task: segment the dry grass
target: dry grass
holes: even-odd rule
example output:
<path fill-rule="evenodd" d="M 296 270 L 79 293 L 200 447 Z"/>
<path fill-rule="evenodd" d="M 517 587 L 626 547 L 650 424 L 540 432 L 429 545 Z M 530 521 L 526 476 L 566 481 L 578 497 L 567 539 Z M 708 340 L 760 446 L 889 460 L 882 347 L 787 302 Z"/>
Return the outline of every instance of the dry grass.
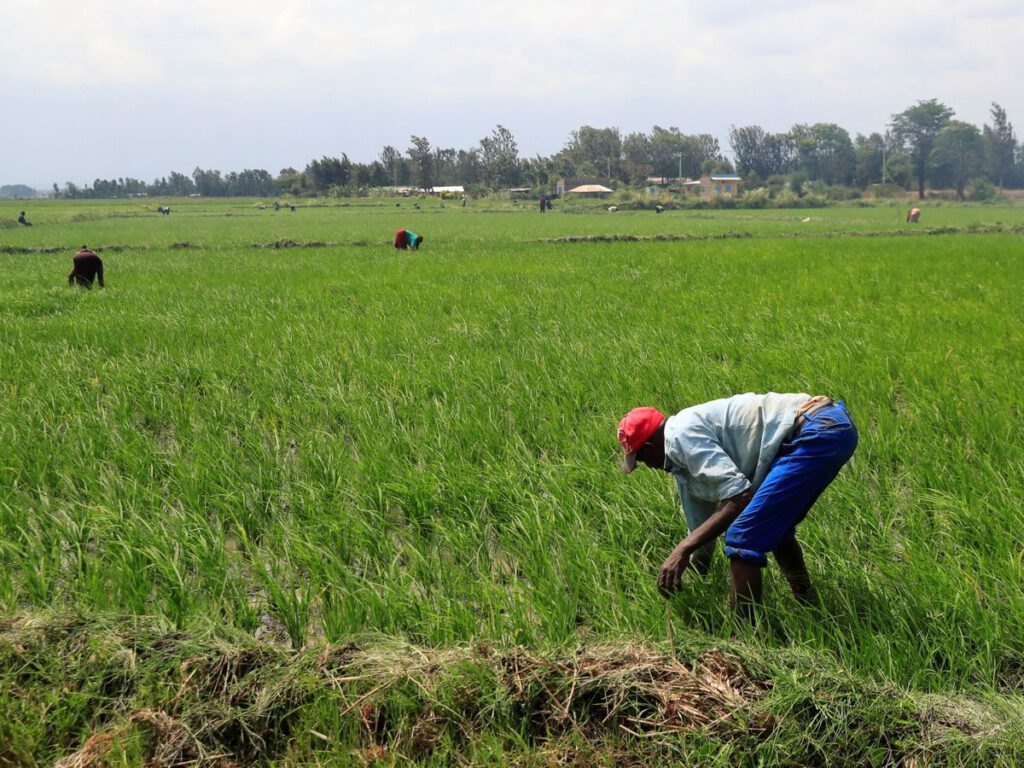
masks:
<path fill-rule="evenodd" d="M 328 744 L 338 739 L 308 726 L 300 713 L 315 701 L 329 701 L 340 721 L 352 724 L 361 751 L 381 756 L 396 750 L 414 757 L 430 756 L 442 745 L 483 733 L 498 720 L 525 734 L 535 746 L 552 745 L 576 732 L 594 743 L 610 738 L 670 739 L 676 734 L 701 731 L 721 737 L 768 735 L 772 729 L 771 717 L 752 715 L 752 707 L 771 687 L 746 669 L 738 657 L 719 650 L 706 650 L 691 667 L 659 648 L 637 644 L 585 646 L 574 653 L 544 656 L 520 648 L 498 649 L 488 647 L 429 649 L 383 640 L 295 652 L 251 643 L 242 648 L 179 633 L 112 631 L 74 619 L 10 619 L 0 626 L 0 653 L 8 670 L 15 658 L 29 667 L 41 667 L 44 654 L 54 663 L 51 685 L 84 691 L 98 685 L 106 694 L 89 720 L 100 723 L 74 752 L 57 761 L 58 768 L 84 768 L 103 764 L 116 745 L 139 742 L 148 765 L 166 767 L 186 765 L 225 766 L 274 756 L 301 730 L 303 738 Z M 159 701 L 140 696 L 156 679 L 167 695 Z"/>

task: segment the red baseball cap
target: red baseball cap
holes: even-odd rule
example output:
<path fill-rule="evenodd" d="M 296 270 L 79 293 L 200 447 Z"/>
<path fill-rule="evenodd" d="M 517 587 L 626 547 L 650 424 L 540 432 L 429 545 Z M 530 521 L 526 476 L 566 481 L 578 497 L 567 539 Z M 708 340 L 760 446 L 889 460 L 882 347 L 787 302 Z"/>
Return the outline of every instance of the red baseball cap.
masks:
<path fill-rule="evenodd" d="M 639 407 L 633 409 L 626 414 L 619 423 L 617 433 L 618 439 L 625 453 L 622 469 L 627 475 L 635 468 L 637 451 L 645 444 L 666 419 L 665 415 L 653 407 Z"/>

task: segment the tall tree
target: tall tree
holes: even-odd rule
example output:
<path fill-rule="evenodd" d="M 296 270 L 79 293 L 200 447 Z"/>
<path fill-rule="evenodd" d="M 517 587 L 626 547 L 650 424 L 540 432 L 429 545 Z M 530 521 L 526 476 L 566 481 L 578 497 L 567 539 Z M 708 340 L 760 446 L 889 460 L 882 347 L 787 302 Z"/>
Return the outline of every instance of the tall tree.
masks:
<path fill-rule="evenodd" d="M 968 179 L 981 167 L 984 147 L 981 134 L 973 124 L 952 119 L 937 136 L 933 152 L 937 163 L 946 170 L 956 189 L 957 197 L 961 201 L 965 199 L 965 190 Z"/>
<path fill-rule="evenodd" d="M 925 183 L 931 154 L 939 133 L 948 123 L 954 113 L 952 109 L 934 99 L 921 101 L 900 113 L 892 115 L 894 136 L 897 142 L 908 149 L 918 181 L 919 199 L 924 199 Z"/>
<path fill-rule="evenodd" d="M 196 191 L 203 196 L 224 196 L 226 191 L 226 186 L 219 170 L 214 169 L 206 170 L 196 167 L 192 175 L 194 180 Z"/>
<path fill-rule="evenodd" d="M 401 164 L 401 154 L 396 148 L 390 145 L 387 145 L 383 147 L 379 157 L 379 161 L 385 169 L 393 185 L 397 186 L 399 182 L 399 167 Z"/>
<path fill-rule="evenodd" d="M 623 155 L 632 178 L 641 178 L 649 174 L 666 178 L 681 177 L 696 177 L 702 174 L 709 162 L 716 165 L 723 161 L 717 139 L 709 134 L 684 134 L 676 127 L 665 128 L 655 125 L 649 135 L 641 133 L 631 133 L 622 141 Z"/>
<path fill-rule="evenodd" d="M 985 124 L 983 128 L 986 158 L 989 176 L 994 183 L 1001 189 L 1008 174 L 1014 166 L 1017 149 L 1017 141 L 1012 124 L 1008 121 L 1006 111 L 998 104 L 993 101 L 991 111 L 992 125 Z"/>
<path fill-rule="evenodd" d="M 786 173 L 791 167 L 794 156 L 793 144 L 788 134 L 769 134 L 759 126 L 753 125 L 739 128 L 733 126 L 730 130 L 730 144 L 736 159 L 737 171 L 742 174 L 754 173 L 763 179 L 772 175 Z"/>
<path fill-rule="evenodd" d="M 805 172 L 809 180 L 822 182 L 832 185 L 838 184 L 847 185 L 852 181 L 856 168 L 856 158 L 852 142 L 847 131 L 834 123 L 817 123 L 810 126 L 797 124 L 791 129 L 790 135 L 797 158 L 798 167 Z"/>
<path fill-rule="evenodd" d="M 435 159 L 429 141 L 424 137 L 410 135 L 411 147 L 406 151 L 410 161 L 413 182 L 415 186 L 422 190 L 429 190 L 433 185 L 435 166 Z"/>
<path fill-rule="evenodd" d="M 883 137 L 879 133 L 875 132 L 866 137 L 858 134 L 854 140 L 855 166 L 855 174 L 854 181 L 858 187 L 863 188 L 871 184 L 877 183 L 882 180 L 882 166 L 885 154 Z"/>
<path fill-rule="evenodd" d="M 543 191 L 549 189 L 552 180 L 552 171 L 553 165 L 549 159 L 539 155 L 534 158 L 525 158 L 520 161 L 521 179 L 535 189 Z"/>
<path fill-rule="evenodd" d="M 625 171 L 630 181 L 634 183 L 641 182 L 654 173 L 655 168 L 651 160 L 651 143 L 647 134 L 640 132 L 629 133 L 624 139 L 622 143 Z"/>
<path fill-rule="evenodd" d="M 451 184 L 456 175 L 456 164 L 458 156 L 457 150 L 453 148 L 441 149 L 443 148 L 435 148 L 434 152 L 435 168 L 435 183 L 441 185 L 447 185 Z"/>
<path fill-rule="evenodd" d="M 692 134 L 684 136 L 683 160 L 684 172 L 691 177 L 698 177 L 709 168 L 726 172 L 732 172 L 731 164 L 722 155 L 718 139 L 709 134 Z"/>
<path fill-rule="evenodd" d="M 688 169 L 683 167 L 685 151 L 685 138 L 678 127 L 672 126 L 665 128 L 654 124 L 649 137 L 649 162 L 653 167 L 654 175 L 669 178 L 689 176 Z"/>
<path fill-rule="evenodd" d="M 351 163 L 344 153 L 341 158 L 324 156 L 319 160 L 314 160 L 307 164 L 304 173 L 313 188 L 318 191 L 324 191 L 332 187 L 343 187 L 348 184 L 351 173 Z"/>
<path fill-rule="evenodd" d="M 498 124 L 490 136 L 480 140 L 481 149 L 480 154 L 481 167 L 485 181 L 493 188 L 508 187 L 516 185 L 519 181 L 518 147 L 515 139 L 510 130 Z"/>
<path fill-rule="evenodd" d="M 480 153 L 475 147 L 468 150 L 459 150 L 455 162 L 455 180 L 459 183 L 464 185 L 469 184 L 475 184 L 479 182 L 481 178 L 481 168 Z"/>
<path fill-rule="evenodd" d="M 195 184 L 192 178 L 179 172 L 172 171 L 168 177 L 167 186 L 167 194 L 174 196 L 187 196 L 195 192 Z"/>
<path fill-rule="evenodd" d="M 600 129 L 587 125 L 571 132 L 569 140 L 565 147 L 565 151 L 569 156 L 576 167 L 578 172 L 585 175 L 604 175 L 610 178 L 622 175 L 619 167 L 622 154 L 622 140 L 618 128 L 606 128 Z"/>

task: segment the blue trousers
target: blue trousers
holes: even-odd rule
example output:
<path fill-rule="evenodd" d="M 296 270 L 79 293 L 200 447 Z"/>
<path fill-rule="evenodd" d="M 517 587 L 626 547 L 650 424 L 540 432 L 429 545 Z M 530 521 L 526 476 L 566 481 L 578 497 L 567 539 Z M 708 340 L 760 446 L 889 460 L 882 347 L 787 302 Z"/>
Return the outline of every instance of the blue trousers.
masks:
<path fill-rule="evenodd" d="M 858 441 L 858 432 L 844 404 L 840 402 L 809 415 L 799 432 L 783 445 L 778 456 L 773 462 L 765 479 L 745 509 L 725 533 L 725 555 L 763 566 L 767 564 L 767 553 L 792 540 L 797 526 L 804 518 L 817 499 L 853 454 Z"/>

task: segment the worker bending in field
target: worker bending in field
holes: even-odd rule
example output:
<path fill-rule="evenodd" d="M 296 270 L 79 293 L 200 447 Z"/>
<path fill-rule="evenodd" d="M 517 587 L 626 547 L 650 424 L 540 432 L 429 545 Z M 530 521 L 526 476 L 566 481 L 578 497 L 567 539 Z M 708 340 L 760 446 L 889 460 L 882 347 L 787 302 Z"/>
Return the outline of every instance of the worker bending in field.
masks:
<path fill-rule="evenodd" d="M 418 250 L 424 239 L 422 235 L 418 235 L 410 230 L 404 229 L 396 230 L 394 245 L 395 249 L 407 249 Z"/>
<path fill-rule="evenodd" d="M 95 252 L 83 245 L 73 258 L 73 268 L 68 277 L 68 284 L 92 289 L 94 280 L 98 280 L 99 286 L 104 288 L 103 262 Z"/>
<path fill-rule="evenodd" d="M 693 406 L 668 417 L 651 407 L 633 408 L 619 423 L 618 438 L 625 453 L 623 470 L 629 474 L 638 462 L 674 475 L 689 533 L 663 562 L 658 578 L 658 588 L 666 598 L 679 589 L 683 571 L 690 567 L 703 574 L 708 571 L 716 537 L 725 533 L 725 554 L 730 558 L 733 599 L 738 610 L 751 618 L 753 605 L 761 601 L 762 585 L 761 569 L 767 564 L 767 554 L 772 552 L 798 601 L 809 602 L 814 594 L 795 529 L 854 452 L 859 435 L 844 404 L 823 396 L 813 397 L 806 394 L 748 393 Z"/>

